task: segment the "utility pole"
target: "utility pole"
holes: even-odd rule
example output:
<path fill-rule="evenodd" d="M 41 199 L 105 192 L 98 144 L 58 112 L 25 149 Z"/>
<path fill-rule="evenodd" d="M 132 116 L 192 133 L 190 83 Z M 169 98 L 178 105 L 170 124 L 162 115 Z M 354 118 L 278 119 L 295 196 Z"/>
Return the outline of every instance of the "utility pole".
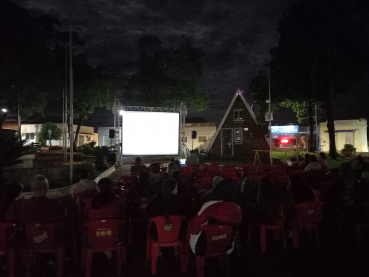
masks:
<path fill-rule="evenodd" d="M 272 136 L 271 123 L 272 119 L 271 106 L 271 92 L 270 75 L 270 71 L 269 54 L 268 56 L 268 82 L 269 98 L 267 101 L 267 102 L 269 105 L 269 112 L 268 110 L 269 116 L 269 137 L 270 155 L 270 164 L 273 165 L 272 148 Z"/>
<path fill-rule="evenodd" d="M 72 186 L 73 182 L 73 154 L 74 148 L 73 150 L 74 144 L 73 121 L 73 74 L 72 53 L 72 29 L 71 18 L 70 21 L 70 26 L 69 35 L 70 45 L 69 49 L 70 53 L 69 52 L 70 62 L 70 69 L 69 73 L 70 81 L 70 95 L 69 99 L 70 103 L 70 133 L 69 137 L 70 141 L 70 183 Z"/>

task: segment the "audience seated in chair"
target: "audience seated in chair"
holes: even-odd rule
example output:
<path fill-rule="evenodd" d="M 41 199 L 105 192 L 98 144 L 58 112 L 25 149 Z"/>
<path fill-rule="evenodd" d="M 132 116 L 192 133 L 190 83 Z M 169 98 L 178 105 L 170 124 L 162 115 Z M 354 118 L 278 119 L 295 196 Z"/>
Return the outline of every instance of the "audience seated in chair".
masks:
<path fill-rule="evenodd" d="M 184 181 L 183 181 L 181 176 L 181 172 L 177 170 L 175 170 L 172 175 L 173 180 L 176 181 L 177 185 L 178 194 L 181 195 L 188 195 L 190 192 L 188 187 Z"/>
<path fill-rule="evenodd" d="M 49 189 L 49 185 L 48 181 L 46 177 L 42 175 L 38 175 L 33 178 L 31 185 L 33 193 L 32 198 L 19 201 L 15 201 L 10 207 L 6 217 L 6 221 L 10 222 L 21 223 L 45 223 L 60 222 L 62 218 L 66 213 L 66 210 L 59 201 L 55 199 L 51 199 L 47 198 L 47 194 Z"/>
<path fill-rule="evenodd" d="M 198 213 L 193 219 L 189 221 L 189 231 L 191 235 L 190 240 L 190 246 L 193 252 L 197 255 L 205 255 L 206 239 L 205 234 L 200 231 L 203 225 L 225 225 L 238 226 L 242 219 L 241 209 L 235 204 L 236 189 L 237 185 L 232 179 L 225 179 L 217 184 L 212 194 L 211 201 L 206 202 Z M 233 250 L 232 243 L 228 249 L 227 253 L 230 254 Z"/>
<path fill-rule="evenodd" d="M 304 156 L 304 160 L 300 162 L 299 167 L 301 169 L 305 169 L 305 168 L 310 162 L 310 154 L 305 154 Z"/>
<path fill-rule="evenodd" d="M 152 184 L 150 184 L 149 179 L 150 175 L 147 171 L 142 171 L 139 176 L 139 180 L 137 184 L 133 185 L 129 190 L 128 199 L 147 198 L 151 198 L 154 194 L 154 189 Z"/>
<path fill-rule="evenodd" d="M 80 174 L 80 181 L 72 186 L 71 190 L 71 194 L 73 198 L 79 193 L 87 191 L 95 191 L 96 189 L 96 185 L 97 185 L 95 181 L 87 179 L 89 178 L 89 174 L 87 170 L 82 170 Z"/>
<path fill-rule="evenodd" d="M 281 202 L 282 204 L 285 198 L 281 190 L 277 188 L 269 177 L 262 177 L 259 181 L 259 187 L 256 200 L 257 216 L 257 221 L 265 225 L 273 225 L 279 220 L 280 216 L 280 209 L 279 209 Z"/>
<path fill-rule="evenodd" d="M 212 196 L 211 196 L 215 188 L 223 179 L 223 177 L 219 176 L 215 176 L 213 179 L 213 185 L 212 189 L 209 189 L 208 191 L 201 195 L 201 197 L 204 201 L 205 202 L 210 201 L 210 200 Z"/>
<path fill-rule="evenodd" d="M 191 151 L 190 157 L 189 155 L 186 160 L 186 165 L 200 164 L 199 163 L 199 159 L 195 151 Z"/>
<path fill-rule="evenodd" d="M 131 174 L 133 172 L 139 172 L 146 171 L 146 167 L 143 163 L 142 165 L 142 161 L 141 157 L 136 157 L 135 160 L 135 164 L 133 167 L 132 165 L 130 170 Z"/>
<path fill-rule="evenodd" d="M 5 222 L 6 216 L 9 209 L 11 205 L 21 197 L 21 194 L 23 189 L 23 185 L 20 183 L 13 182 L 11 183 L 2 183 L 1 186 L 2 188 L 0 200 L 0 222 Z"/>
<path fill-rule="evenodd" d="M 173 162 L 169 162 L 168 165 L 166 174 L 166 178 L 169 179 L 173 180 L 173 172 L 177 170 L 178 170 L 178 169 L 175 163 Z"/>
<path fill-rule="evenodd" d="M 321 166 L 321 170 L 322 169 L 326 170 L 327 168 L 327 158 L 324 152 L 320 152 L 319 155 L 319 162 Z"/>
<path fill-rule="evenodd" d="M 113 182 L 108 178 L 103 178 L 97 183 L 97 188 L 98 194 L 93 197 L 86 202 L 83 212 L 85 221 L 97 220 L 102 219 L 123 219 L 124 206 L 122 201 L 120 197 L 116 196 L 113 189 Z"/>
<path fill-rule="evenodd" d="M 291 175 L 290 178 L 290 182 L 288 200 L 293 204 L 291 205 L 307 202 L 312 202 L 319 201 L 319 200 L 315 192 L 312 188 L 312 187 L 308 186 L 305 181 L 301 175 Z"/>
<path fill-rule="evenodd" d="M 177 198 L 177 183 L 173 180 L 164 180 L 161 193 L 154 196 L 150 202 L 146 207 L 146 209 L 151 218 L 161 216 L 168 217 L 172 215 L 184 215 L 185 207 L 181 206 Z M 158 240 L 156 226 L 153 224 L 150 229 L 149 233 L 152 239 L 156 241 Z"/>
<path fill-rule="evenodd" d="M 316 156 L 314 155 L 310 155 L 310 163 L 305 167 L 304 172 L 305 173 L 306 173 L 312 170 L 319 170 L 321 169 L 321 165 L 318 161 Z"/>

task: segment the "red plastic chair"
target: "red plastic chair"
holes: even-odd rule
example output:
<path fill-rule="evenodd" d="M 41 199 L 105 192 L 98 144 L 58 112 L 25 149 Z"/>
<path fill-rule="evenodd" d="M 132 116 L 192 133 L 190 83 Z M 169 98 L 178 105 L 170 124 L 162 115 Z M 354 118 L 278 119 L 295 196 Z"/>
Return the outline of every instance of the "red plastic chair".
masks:
<path fill-rule="evenodd" d="M 213 172 L 203 171 L 199 173 L 196 177 L 196 179 L 200 179 L 210 177 L 210 178 L 214 178 L 215 174 L 215 172 Z"/>
<path fill-rule="evenodd" d="M 133 240 L 134 226 L 135 223 L 140 222 L 148 222 L 150 219 L 150 217 L 146 210 L 146 206 L 150 203 L 151 199 L 152 198 L 136 198 L 138 199 L 134 199 L 130 200 L 130 204 L 131 210 L 130 208 L 129 223 L 129 243 L 131 244 Z"/>
<path fill-rule="evenodd" d="M 27 240 L 27 249 L 29 253 L 27 264 L 27 276 L 30 276 L 32 267 L 32 262 L 36 261 L 37 254 L 44 253 L 56 253 L 57 275 L 59 277 L 63 276 L 63 243 L 61 235 L 62 235 L 62 227 L 57 223 L 30 223 L 25 225 Z"/>
<path fill-rule="evenodd" d="M 0 256 L 5 256 L 6 258 L 7 269 L 8 277 L 12 277 L 15 275 L 14 270 L 14 250 L 12 246 L 8 243 L 8 236 L 12 229 L 15 229 L 15 225 L 11 223 L 7 223 L 3 222 L 5 223 L 0 223 Z"/>
<path fill-rule="evenodd" d="M 232 226 L 222 225 L 205 225 L 201 227 L 201 231 L 205 232 L 206 236 L 206 252 L 204 256 L 196 256 L 197 273 L 197 277 L 204 277 L 204 271 L 205 261 L 206 257 L 218 257 L 221 265 L 225 259 L 228 268 L 228 258 L 227 249 L 230 245 L 234 237 L 233 230 Z"/>
<path fill-rule="evenodd" d="M 303 170 L 297 169 L 293 169 L 295 170 L 291 170 L 290 175 L 302 175 L 303 174 Z"/>
<path fill-rule="evenodd" d="M 220 161 L 214 161 L 209 165 L 212 167 L 216 169 L 218 169 L 220 164 Z"/>
<path fill-rule="evenodd" d="M 259 223 L 260 239 L 261 252 L 265 252 L 266 250 L 266 236 L 267 230 L 273 230 L 273 233 L 274 239 L 279 240 L 280 238 L 280 233 L 281 231 L 282 235 L 284 250 L 286 250 L 286 241 L 284 225 L 285 219 L 284 210 L 284 206 L 280 204 L 280 219 L 273 225 L 266 225 Z"/>
<path fill-rule="evenodd" d="M 152 218 L 151 219 L 148 224 L 147 244 L 146 259 L 147 261 L 151 259 L 151 269 L 152 275 L 156 275 L 157 267 L 157 260 L 159 247 L 179 247 L 179 252 L 181 272 L 184 272 L 185 268 L 184 263 L 184 242 L 179 239 L 179 235 L 181 224 L 183 220 L 182 216 L 170 216 L 169 218 L 170 224 L 167 224 L 163 216 Z M 149 234 L 150 226 L 155 222 L 158 235 L 158 242 L 152 240 Z"/>
<path fill-rule="evenodd" d="M 122 263 L 126 260 L 125 248 L 122 242 L 117 243 L 117 234 L 121 227 L 122 223 L 120 219 L 107 219 L 105 220 L 97 220 L 91 221 L 86 223 L 85 228 L 88 235 L 92 240 L 92 245 L 85 247 L 82 251 L 82 266 L 85 270 L 85 276 L 88 277 L 91 275 L 91 268 L 92 258 L 94 253 L 102 252 L 115 251 L 117 272 L 118 276 L 121 276 L 122 272 Z"/>
<path fill-rule="evenodd" d="M 308 237 L 311 238 L 312 236 L 312 230 L 314 229 L 316 236 L 317 246 L 319 249 L 319 234 L 317 224 L 321 221 L 322 217 L 322 206 L 321 202 L 308 202 L 304 203 L 296 204 L 294 208 L 294 219 L 292 231 L 293 239 L 293 244 L 294 248 L 298 248 L 299 240 L 299 232 L 305 231 Z"/>
<path fill-rule="evenodd" d="M 193 167 L 191 166 L 184 166 L 182 167 L 182 171 L 181 173 L 183 178 L 187 179 L 191 178 L 192 173 L 193 169 Z"/>
<path fill-rule="evenodd" d="M 261 164 L 260 167 L 262 170 L 262 171 L 266 172 L 270 171 L 274 169 L 273 165 L 269 164 Z"/>

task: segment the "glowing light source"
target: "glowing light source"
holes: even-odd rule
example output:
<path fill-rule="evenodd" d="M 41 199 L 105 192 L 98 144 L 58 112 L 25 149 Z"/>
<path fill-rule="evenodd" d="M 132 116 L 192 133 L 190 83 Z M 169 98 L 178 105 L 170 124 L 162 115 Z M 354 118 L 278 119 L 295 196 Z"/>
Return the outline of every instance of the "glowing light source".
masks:
<path fill-rule="evenodd" d="M 4 108 L 3 107 L 2 112 L 6 113 L 7 111 L 8 110 Z"/>
<path fill-rule="evenodd" d="M 122 151 L 123 155 L 178 155 L 179 147 L 179 113 L 167 112 L 126 111 L 124 111 L 123 124 Z"/>
<path fill-rule="evenodd" d="M 124 110 L 120 110 L 119 114 L 120 112 L 120 115 L 122 115 L 124 114 Z"/>
<path fill-rule="evenodd" d="M 283 144 L 288 143 L 290 141 L 287 139 L 282 139 L 281 142 Z"/>
<path fill-rule="evenodd" d="M 236 95 L 240 95 L 244 93 L 244 91 L 239 89 L 236 91 Z"/>

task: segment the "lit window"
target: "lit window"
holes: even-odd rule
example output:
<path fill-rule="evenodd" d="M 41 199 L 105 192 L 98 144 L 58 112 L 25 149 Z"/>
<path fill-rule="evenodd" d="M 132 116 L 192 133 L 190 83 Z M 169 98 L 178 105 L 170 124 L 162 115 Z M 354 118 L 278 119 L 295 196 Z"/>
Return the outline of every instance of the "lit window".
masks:
<path fill-rule="evenodd" d="M 234 111 L 234 118 L 233 116 L 234 121 L 243 121 L 244 119 L 244 110 L 242 109 L 237 109 L 235 110 Z"/>
<path fill-rule="evenodd" d="M 243 140 L 242 132 L 242 128 L 235 128 L 234 131 L 235 142 L 242 142 Z"/>
<path fill-rule="evenodd" d="M 198 138 L 198 142 L 206 142 L 206 136 L 199 136 Z"/>

